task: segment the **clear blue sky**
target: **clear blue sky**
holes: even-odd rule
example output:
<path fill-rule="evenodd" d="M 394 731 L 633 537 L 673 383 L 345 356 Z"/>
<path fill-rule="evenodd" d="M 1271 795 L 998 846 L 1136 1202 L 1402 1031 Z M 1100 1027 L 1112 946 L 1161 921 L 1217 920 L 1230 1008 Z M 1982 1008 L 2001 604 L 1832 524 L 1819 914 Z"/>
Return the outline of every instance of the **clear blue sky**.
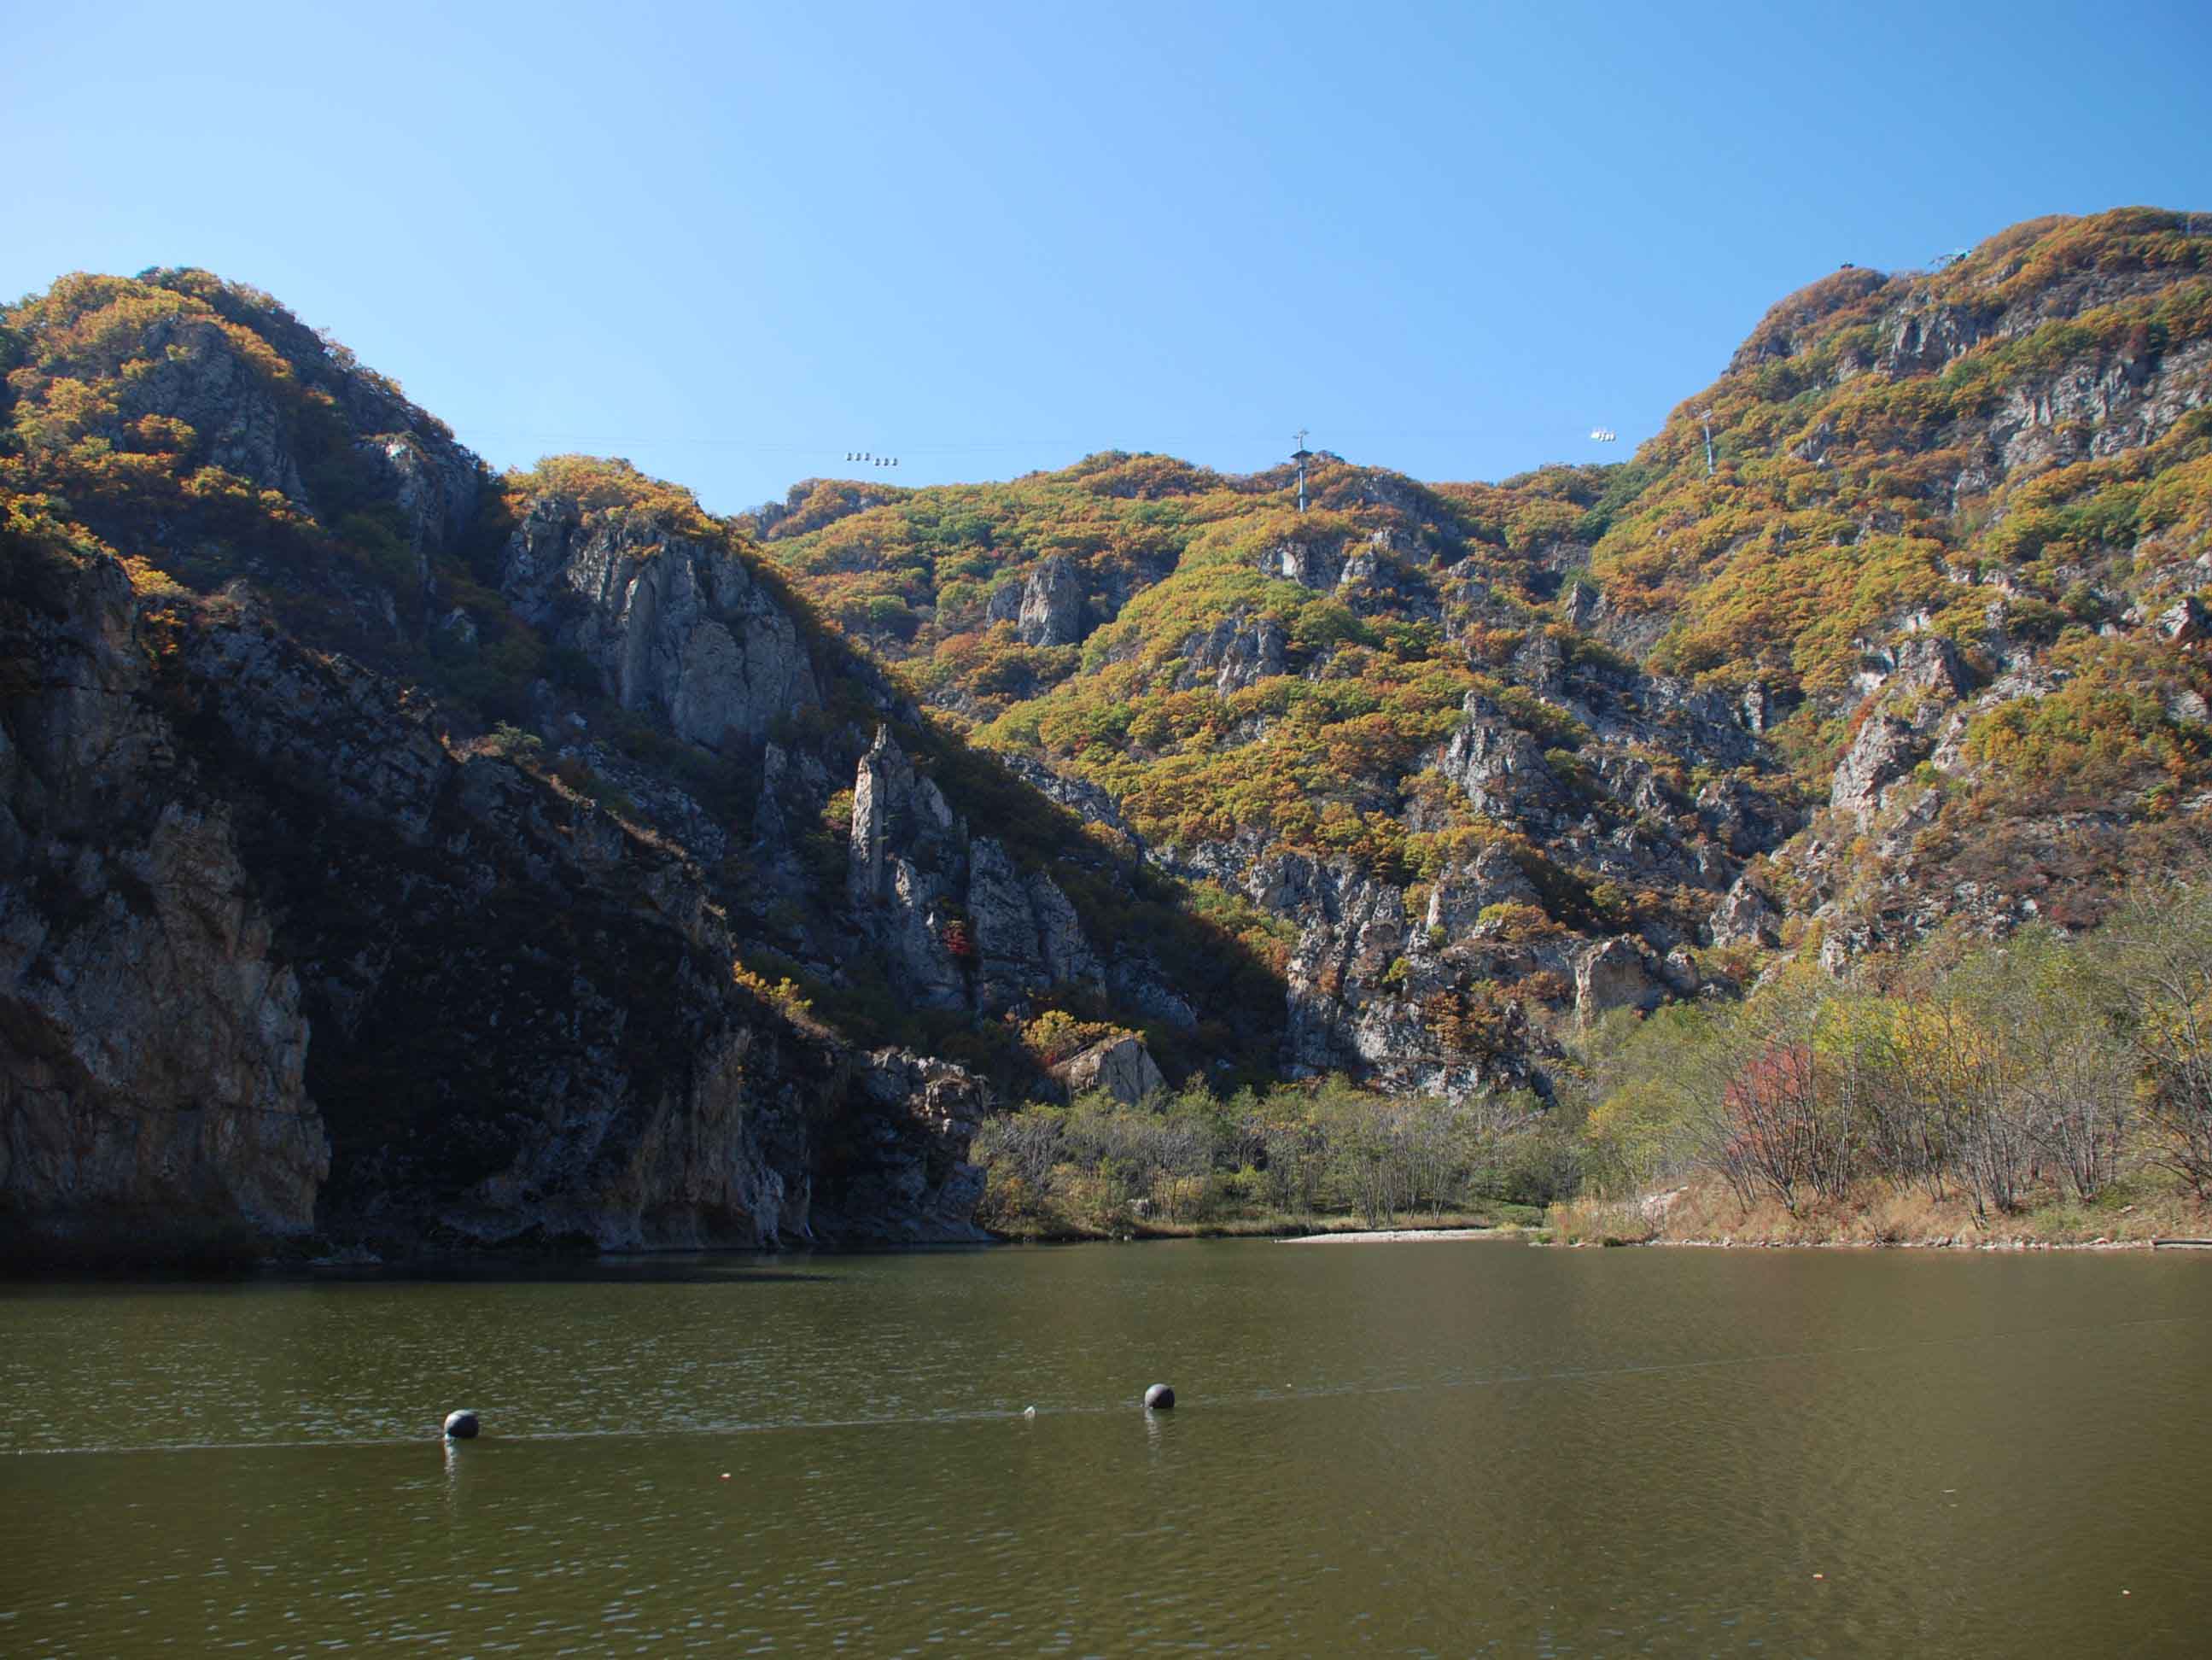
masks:
<path fill-rule="evenodd" d="M 1497 477 L 1547 459 L 1620 457 L 1711 376 L 1771 301 L 1842 263 L 1910 266 L 2027 216 L 2135 203 L 2212 210 L 2212 5 L 1820 6 L 1171 6 L 298 4 L 113 3 L 6 7 L 0 150 L 10 157 L 0 292 L 28 293 L 64 271 L 193 263 L 264 288 L 389 374 L 499 465 L 567 448 L 621 453 L 732 510 L 842 465 L 848 447 L 901 454 L 898 483 L 1006 477 L 1107 447 L 1165 450 L 1230 470 L 1270 465 L 1304 423 L 1317 445 L 1426 477 Z"/>

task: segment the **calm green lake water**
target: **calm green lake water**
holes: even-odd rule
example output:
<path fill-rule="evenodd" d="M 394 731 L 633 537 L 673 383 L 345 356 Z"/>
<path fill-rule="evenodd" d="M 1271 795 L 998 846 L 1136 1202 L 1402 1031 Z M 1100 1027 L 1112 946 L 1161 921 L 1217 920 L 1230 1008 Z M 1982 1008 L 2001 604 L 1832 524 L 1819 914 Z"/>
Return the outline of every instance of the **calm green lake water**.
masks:
<path fill-rule="evenodd" d="M 2205 1655 L 2212 1645 L 2212 1261 L 2187 1256 L 1541 1250 L 1491 1242 L 1300 1246 L 1235 1242 L 821 1258 L 642 1260 L 572 1275 L 0 1287 L 0 1652 L 9 1656 L 341 1652 L 818 1654 Z M 443 1411 L 465 1403 L 483 1413 L 485 1438 L 447 1450 L 435 1432 Z M 1136 1398 L 1156 1378 L 1176 1386 L 1178 1410 L 1147 1415 Z"/>

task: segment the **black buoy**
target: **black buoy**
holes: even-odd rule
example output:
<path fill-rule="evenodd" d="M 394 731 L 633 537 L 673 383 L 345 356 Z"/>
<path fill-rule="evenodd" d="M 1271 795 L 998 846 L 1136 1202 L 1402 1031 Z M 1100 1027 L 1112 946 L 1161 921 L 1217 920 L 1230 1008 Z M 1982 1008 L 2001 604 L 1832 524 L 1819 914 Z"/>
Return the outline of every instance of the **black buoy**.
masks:
<path fill-rule="evenodd" d="M 1147 1409 L 1172 1409 L 1176 1402 L 1175 1390 L 1165 1383 L 1154 1383 L 1147 1388 L 1144 1395 L 1144 1404 Z"/>
<path fill-rule="evenodd" d="M 479 1422 L 476 1413 L 469 1409 L 459 1409 L 448 1414 L 444 1420 L 443 1432 L 445 1438 L 451 1440 L 476 1438 L 479 1432 Z"/>

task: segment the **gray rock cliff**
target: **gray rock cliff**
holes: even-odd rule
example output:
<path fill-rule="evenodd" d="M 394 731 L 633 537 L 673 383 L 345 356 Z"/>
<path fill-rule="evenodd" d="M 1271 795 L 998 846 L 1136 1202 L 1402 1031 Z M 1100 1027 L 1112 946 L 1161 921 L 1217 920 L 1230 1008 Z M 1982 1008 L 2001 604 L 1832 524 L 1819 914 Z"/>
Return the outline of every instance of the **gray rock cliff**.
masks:
<path fill-rule="evenodd" d="M 650 514 L 637 509 L 586 510 L 569 498 L 552 495 L 532 501 L 507 544 L 501 588 L 517 613 L 587 659 L 607 691 L 626 708 L 658 712 L 678 737 L 714 750 L 761 737 L 779 717 L 819 704 L 816 677 L 795 626 L 738 556 L 728 549 L 678 534 Z"/>

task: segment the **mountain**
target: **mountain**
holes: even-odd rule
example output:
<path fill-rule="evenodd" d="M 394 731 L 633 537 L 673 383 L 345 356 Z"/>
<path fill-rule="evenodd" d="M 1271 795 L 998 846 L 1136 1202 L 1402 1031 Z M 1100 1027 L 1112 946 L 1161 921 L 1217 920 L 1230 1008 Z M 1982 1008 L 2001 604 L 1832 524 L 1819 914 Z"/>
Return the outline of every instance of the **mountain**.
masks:
<path fill-rule="evenodd" d="M 567 1242 L 633 1245 L 965 1237 L 980 1183 L 966 1144 L 985 1116 L 1032 1098 L 1348 1072 L 1387 1091 L 1550 1094 L 1589 1024 L 1615 1007 L 1735 994 L 1791 960 L 1872 975 L 1918 939 L 2096 922 L 2131 873 L 2192 869 L 2206 843 L 2212 516 L 2212 242 L 2176 214 L 2128 210 L 2017 226 L 1935 272 L 1838 271 L 1777 305 L 1711 385 L 1624 465 L 1549 468 L 1497 484 L 1427 483 L 1322 455 L 1299 514 L 1289 469 L 1231 477 L 1161 456 L 1110 453 L 1003 484 L 909 489 L 819 479 L 733 520 L 621 462 L 568 456 L 496 477 L 398 389 L 258 293 L 191 270 L 68 278 L 0 314 L 8 424 L 0 458 L 0 1249 L 18 1258 Z"/>
<path fill-rule="evenodd" d="M 979 743 L 1098 787 L 1164 869 L 1219 885 L 1297 926 L 1281 935 L 1297 1064 L 1363 1066 L 1393 1086 L 1461 1089 L 1544 1062 L 1553 1015 L 1741 985 L 1768 947 L 1815 951 L 1832 969 L 1946 927 L 2000 931 L 2036 915 L 2079 927 L 2103 914 L 2121 874 L 2199 856 L 2205 760 L 2201 650 L 2211 464 L 2212 244 L 2172 213 L 2130 210 L 2021 225 L 1933 273 L 1837 272 L 1776 306 L 1722 374 L 1623 466 L 1548 469 L 1497 485 L 1432 485 L 1323 457 L 1305 515 L 1292 511 L 1287 471 L 1228 479 L 1164 458 L 1108 455 L 1008 485 L 861 496 L 821 483 L 755 517 L 766 550 L 823 612 Z"/>

